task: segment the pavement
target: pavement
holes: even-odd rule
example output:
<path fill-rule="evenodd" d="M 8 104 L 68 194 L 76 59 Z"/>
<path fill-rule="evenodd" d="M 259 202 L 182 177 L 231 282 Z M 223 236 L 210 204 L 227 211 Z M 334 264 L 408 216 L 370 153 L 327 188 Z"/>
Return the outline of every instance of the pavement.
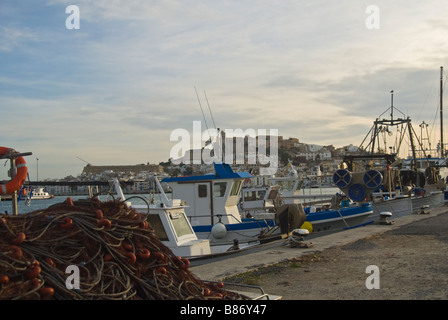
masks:
<path fill-rule="evenodd" d="M 402 227 L 411 223 L 425 219 L 429 219 L 448 212 L 448 206 L 440 206 L 442 207 L 433 208 L 426 214 L 412 214 L 402 217 L 389 219 L 394 224 L 388 225 L 383 225 L 376 222 L 360 227 L 341 231 L 321 236 L 315 236 L 311 239 L 305 238 L 305 243 L 313 245 L 309 248 L 294 248 L 288 245 L 284 245 L 285 240 L 279 240 L 262 246 L 254 252 L 250 251 L 228 256 L 221 260 L 190 267 L 190 271 L 203 280 L 216 281 L 221 281 L 226 277 L 251 271 L 281 262 L 295 258 L 299 258 L 303 255 L 322 251 L 337 246 L 345 245 L 370 236 L 401 228 Z"/>

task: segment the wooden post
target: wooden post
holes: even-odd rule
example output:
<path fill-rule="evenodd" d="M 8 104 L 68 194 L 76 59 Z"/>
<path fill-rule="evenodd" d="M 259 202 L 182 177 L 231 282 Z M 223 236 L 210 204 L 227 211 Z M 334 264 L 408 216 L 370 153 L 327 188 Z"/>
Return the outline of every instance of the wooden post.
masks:
<path fill-rule="evenodd" d="M 12 203 L 12 207 L 13 215 L 18 215 L 17 191 L 14 191 L 11 196 L 12 196 L 12 200 L 11 198 Z M 15 163 L 15 158 L 11 158 L 10 161 L 10 172 L 11 180 L 13 180 L 15 176 L 16 172 L 15 173 L 16 168 Z"/>

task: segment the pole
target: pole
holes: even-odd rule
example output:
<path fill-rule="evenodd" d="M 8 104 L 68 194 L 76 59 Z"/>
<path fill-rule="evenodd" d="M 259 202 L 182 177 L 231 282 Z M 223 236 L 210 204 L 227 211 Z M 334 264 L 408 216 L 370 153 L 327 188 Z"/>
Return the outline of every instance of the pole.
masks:
<path fill-rule="evenodd" d="M 443 129 L 443 66 L 441 66 L 440 69 L 440 114 L 440 141 L 441 153 L 441 157 L 444 157 L 445 152 L 444 151 Z"/>
<path fill-rule="evenodd" d="M 18 205 L 17 201 L 18 197 L 17 191 L 14 191 L 11 196 L 13 215 L 18 215 Z M 10 172 L 11 180 L 13 180 L 16 174 L 15 158 L 11 158 L 10 161 Z"/>

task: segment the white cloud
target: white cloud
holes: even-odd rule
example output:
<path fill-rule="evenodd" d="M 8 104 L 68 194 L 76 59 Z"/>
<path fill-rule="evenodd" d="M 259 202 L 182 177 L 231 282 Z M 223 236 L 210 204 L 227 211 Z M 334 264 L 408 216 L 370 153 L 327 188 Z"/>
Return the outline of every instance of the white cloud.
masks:
<path fill-rule="evenodd" d="M 35 145 L 22 144 L 21 133 L 9 137 L 6 141 L 26 147 L 42 147 L 40 154 L 65 154 L 66 162 L 79 169 L 78 156 L 99 163 L 129 161 L 129 153 L 137 162 L 166 161 L 170 148 L 169 133 L 176 128 L 191 129 L 193 120 L 203 120 L 194 89 L 197 85 L 204 109 L 207 105 L 202 91 L 206 91 L 218 127 L 279 129 L 279 135 L 296 137 L 305 142 L 341 145 L 360 142 L 369 129 L 374 118 L 389 106 L 389 91 L 395 89 L 397 93 L 397 106 L 402 105 L 406 111 L 420 119 L 433 116 L 433 106 L 425 102 L 428 91 L 437 79 L 438 68 L 447 60 L 447 29 L 441 1 L 375 1 L 380 10 L 381 26 L 379 30 L 368 30 L 365 25 L 367 1 L 344 1 L 336 3 L 325 1 L 205 1 L 81 0 L 76 3 L 80 7 L 81 30 L 64 30 L 65 6 L 73 4 L 63 0 L 47 1 L 46 9 L 61 12 L 61 29 L 41 24 L 37 35 L 19 24 L 15 25 L 9 39 L 0 45 L 0 58 L 13 61 L 0 79 L 3 86 L 1 104 L 25 110 L 21 115 L 10 109 L 1 114 L 13 123 L 21 119 L 24 132 L 33 132 L 37 138 Z M 11 58 L 17 53 L 27 59 L 26 64 Z M 7 26 L 0 30 L 0 34 L 5 36 Z M 426 103 L 427 113 L 419 106 Z"/>

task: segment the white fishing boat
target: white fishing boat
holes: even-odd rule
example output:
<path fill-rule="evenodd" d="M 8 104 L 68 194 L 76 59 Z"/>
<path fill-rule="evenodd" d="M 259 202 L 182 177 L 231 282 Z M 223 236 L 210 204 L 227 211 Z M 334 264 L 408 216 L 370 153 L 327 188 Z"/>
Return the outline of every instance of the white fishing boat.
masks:
<path fill-rule="evenodd" d="M 382 212 L 388 212 L 397 217 L 422 211 L 422 208 L 433 208 L 442 205 L 446 196 L 446 181 L 448 174 L 442 135 L 439 150 L 433 150 L 429 147 L 423 145 L 423 141 L 430 138 L 417 137 L 411 123 L 411 118 L 406 116 L 393 106 L 393 91 L 391 91 L 391 107 L 377 118 L 360 147 L 368 153 L 355 156 L 346 156 L 343 161 L 348 171 L 352 171 L 356 167 L 375 164 L 375 171 L 384 177 L 383 183 L 371 192 L 374 212 L 373 217 L 377 217 Z M 411 156 L 404 160 L 397 158 L 405 138 L 409 141 Z M 389 137 L 395 144 L 389 147 L 391 153 L 384 153 L 386 146 L 379 147 L 379 141 L 383 141 L 385 145 Z M 400 112 L 404 117 L 394 118 L 394 111 Z M 440 152 L 441 158 L 430 154 L 435 151 Z M 390 114 L 390 119 L 380 117 L 387 112 Z M 394 138 L 393 129 L 397 128 L 397 136 Z M 363 163 L 354 165 L 355 161 L 364 161 Z M 366 139 L 371 133 L 371 139 Z M 367 145 L 362 145 L 367 140 Z M 441 78 L 441 90 L 442 88 L 442 76 Z M 441 102 L 440 109 L 443 110 Z M 442 98 L 442 90 L 440 93 Z"/>
<path fill-rule="evenodd" d="M 49 194 L 48 192 L 44 191 L 44 188 L 35 188 L 37 189 L 32 189 L 31 194 L 29 197 L 31 200 L 41 200 L 50 199 L 54 198 L 54 196 Z"/>
<path fill-rule="evenodd" d="M 181 199 L 186 202 L 185 212 L 198 238 L 203 239 L 209 239 L 212 245 L 221 245 L 232 244 L 236 241 L 243 243 L 257 242 L 266 235 L 273 236 L 280 234 L 280 230 L 276 226 L 274 219 L 258 220 L 252 218 L 246 219 L 241 217 L 238 207 L 242 186 L 244 180 L 252 177 L 248 172 L 234 172 L 228 163 L 214 163 L 215 173 L 198 176 L 176 177 L 162 179 L 162 183 L 167 183 L 172 190 L 173 197 Z"/>
<path fill-rule="evenodd" d="M 127 205 L 131 206 L 140 213 L 148 215 L 148 222 L 164 245 L 171 249 L 173 253 L 179 256 L 187 258 L 192 258 L 203 257 L 212 254 L 209 240 L 203 239 L 198 239 L 190 223 L 185 214 L 185 207 L 179 199 L 168 199 L 157 177 L 151 176 L 150 178 L 156 185 L 161 202 L 156 204 L 151 204 L 142 198 L 133 196 L 126 199 L 118 180 L 114 178 L 114 183 L 115 189 L 120 200 L 126 201 Z M 129 201 L 133 199 L 132 198 L 142 204 L 133 204 Z"/>

